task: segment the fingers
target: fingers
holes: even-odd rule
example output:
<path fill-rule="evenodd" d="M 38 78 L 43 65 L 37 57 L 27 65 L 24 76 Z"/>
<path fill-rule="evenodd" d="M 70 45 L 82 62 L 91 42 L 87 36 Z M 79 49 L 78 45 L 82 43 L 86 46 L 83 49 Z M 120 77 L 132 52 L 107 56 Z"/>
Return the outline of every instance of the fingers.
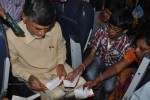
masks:
<path fill-rule="evenodd" d="M 58 67 L 56 71 L 57 72 L 57 76 L 58 76 L 60 80 L 62 76 L 62 73 L 60 69 Z"/>
<path fill-rule="evenodd" d="M 59 77 L 60 80 L 62 76 L 65 77 L 67 76 L 66 70 L 64 68 L 60 67 L 59 66 L 56 70 L 57 74 Z"/>
<path fill-rule="evenodd" d="M 48 88 L 42 84 L 43 85 L 38 85 L 33 83 L 31 86 L 32 89 L 39 91 L 46 90 Z"/>
<path fill-rule="evenodd" d="M 58 78 L 59 77 L 60 80 L 61 78 L 61 73 L 59 69 L 56 70 L 57 74 Z"/>
<path fill-rule="evenodd" d="M 39 91 L 41 91 L 47 89 L 47 87 L 39 81 L 39 79 L 32 75 L 29 77 L 29 83 L 32 89 Z"/>
<path fill-rule="evenodd" d="M 46 87 L 44 88 L 42 89 L 44 90 L 48 90 L 48 88 Z"/>
<path fill-rule="evenodd" d="M 70 72 L 65 79 L 70 81 L 73 82 L 76 76 L 77 76 L 74 72 Z"/>
<path fill-rule="evenodd" d="M 70 73 L 68 80 L 72 82 L 74 81 L 74 77 L 75 78 L 73 73 Z"/>
<path fill-rule="evenodd" d="M 70 80 L 72 78 L 70 78 L 72 74 L 71 75 L 71 71 L 65 78 L 66 80 Z"/>
<path fill-rule="evenodd" d="M 66 77 L 67 75 L 67 71 L 66 73 L 65 69 L 62 76 Z"/>
<path fill-rule="evenodd" d="M 35 83 L 32 83 L 31 86 L 31 88 L 35 90 L 40 91 L 44 90 L 46 87 L 42 84 L 39 85 Z"/>
<path fill-rule="evenodd" d="M 79 68 L 78 68 L 76 69 L 68 74 L 68 75 L 66 79 L 71 81 L 75 81 L 73 80 L 77 77 L 75 76 L 79 76 L 77 75 L 81 76 L 82 72 Z"/>
<path fill-rule="evenodd" d="M 60 80 L 62 77 L 66 77 L 67 75 L 66 71 L 63 71 L 57 70 L 57 74 Z"/>
<path fill-rule="evenodd" d="M 92 89 L 91 88 L 90 84 L 91 86 L 91 81 L 87 81 L 83 86 L 83 88 L 84 90 L 86 86 L 88 89 Z"/>
<path fill-rule="evenodd" d="M 6 18 L 6 16 L 4 14 L 5 11 L 4 10 L 0 5 L 0 17 L 4 18 L 5 20 Z"/>
<path fill-rule="evenodd" d="M 87 81 L 83 86 L 83 88 L 88 87 L 86 88 L 90 89 L 96 86 L 98 84 L 94 81 Z"/>

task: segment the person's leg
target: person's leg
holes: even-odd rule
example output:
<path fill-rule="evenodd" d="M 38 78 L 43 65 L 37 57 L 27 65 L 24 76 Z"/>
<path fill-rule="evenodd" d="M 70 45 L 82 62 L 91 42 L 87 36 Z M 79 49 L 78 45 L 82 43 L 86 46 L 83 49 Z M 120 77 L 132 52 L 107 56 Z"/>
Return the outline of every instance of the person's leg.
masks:
<path fill-rule="evenodd" d="M 74 89 L 78 88 L 84 85 L 86 81 L 82 78 L 84 77 L 80 77 L 78 82 L 75 87 L 76 88 L 65 88 L 63 84 L 60 86 L 63 92 L 64 90 L 65 94 L 64 96 L 65 100 L 75 100 Z M 64 64 L 66 72 L 68 73 L 74 70 L 67 64 Z M 56 93 L 57 93 L 57 92 L 56 91 Z M 61 99 L 60 98 L 60 100 L 61 100 Z"/>
<path fill-rule="evenodd" d="M 104 82 L 102 85 L 103 86 L 98 87 L 96 91 L 95 90 L 96 97 L 95 95 L 95 100 L 109 100 L 109 95 L 110 97 L 111 91 L 112 93 L 116 86 L 116 77 L 118 76 L 115 76 L 105 81 Z"/>
<path fill-rule="evenodd" d="M 65 98 L 64 98 L 65 97 L 65 94 L 66 94 L 65 91 L 62 88 L 61 86 L 56 87 L 55 89 L 52 90 L 46 90 L 44 92 L 40 92 L 41 95 L 41 100 L 64 100 Z M 46 92 L 44 93 L 44 92 Z"/>
<path fill-rule="evenodd" d="M 96 79 L 96 78 L 100 73 L 101 72 L 102 72 L 105 66 L 103 63 L 103 61 L 97 57 L 96 57 L 93 62 L 89 65 L 85 72 L 85 75 L 84 76 L 86 80 L 92 80 Z"/>
<path fill-rule="evenodd" d="M 105 100 L 105 92 L 102 91 L 104 91 L 102 86 L 100 87 L 96 90 L 94 91 L 95 97 L 94 95 L 94 100 Z"/>
<path fill-rule="evenodd" d="M 33 95 L 36 94 L 33 90 L 28 87 L 30 86 L 26 86 L 28 85 L 23 81 L 19 80 L 18 78 L 13 76 L 12 78 L 13 82 L 11 84 L 13 88 L 11 89 L 15 89 L 12 91 L 17 93 L 13 94 L 14 95 L 20 96 L 23 97 L 28 97 Z M 41 100 L 41 98 L 39 97 L 34 100 Z"/>
<path fill-rule="evenodd" d="M 105 100 L 109 100 L 109 97 L 112 92 L 113 92 L 116 87 L 116 80 L 117 76 L 118 75 L 114 76 L 106 80 L 103 85 L 103 90 L 104 90 L 106 95 L 105 96 Z"/>
<path fill-rule="evenodd" d="M 97 57 L 96 57 L 93 62 L 89 65 L 84 74 L 84 78 L 88 81 L 89 80 L 93 80 L 97 78 L 95 77 L 98 77 L 100 73 L 104 71 L 105 67 L 105 66 L 102 60 Z M 103 97 L 102 96 L 100 93 L 101 89 L 98 89 L 101 87 L 94 87 L 93 90 L 95 95 L 93 99 L 95 100 L 99 100 L 99 97 Z"/>
<path fill-rule="evenodd" d="M 61 84 L 61 85 L 52 90 L 48 90 L 44 91 L 47 93 L 45 95 L 42 91 L 41 94 L 41 99 L 44 100 L 64 100 L 65 99 L 70 100 L 71 97 L 71 100 L 74 100 L 75 99 L 74 92 L 74 88 L 65 88 L 63 84 Z M 84 86 L 82 85 L 86 82 L 85 81 L 81 76 L 75 88 L 78 88 L 80 86 Z M 73 70 L 68 64 L 64 64 L 65 69 L 67 73 L 71 72 Z M 52 70 L 50 74 L 53 75 L 51 74 L 57 75 L 56 70 L 55 68 L 54 70 Z"/>
<path fill-rule="evenodd" d="M 75 88 L 65 88 L 66 93 L 65 100 L 76 100 L 75 97 L 74 90 L 81 87 L 85 84 L 86 81 L 81 77 L 80 78 Z"/>

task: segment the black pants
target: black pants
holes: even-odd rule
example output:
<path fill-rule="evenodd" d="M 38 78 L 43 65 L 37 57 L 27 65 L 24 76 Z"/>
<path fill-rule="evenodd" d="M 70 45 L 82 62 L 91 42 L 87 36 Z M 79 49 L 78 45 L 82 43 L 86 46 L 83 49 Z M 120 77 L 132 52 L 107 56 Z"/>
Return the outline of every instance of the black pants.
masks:
<path fill-rule="evenodd" d="M 23 97 L 28 97 L 35 94 L 30 88 L 28 88 L 24 82 L 17 80 L 19 79 L 13 76 L 12 75 L 11 73 L 10 75 L 9 82 L 7 95 L 6 98 L 7 96 L 10 100 L 14 94 L 15 95 Z M 36 99 L 34 100 L 41 100 L 40 97 Z"/>

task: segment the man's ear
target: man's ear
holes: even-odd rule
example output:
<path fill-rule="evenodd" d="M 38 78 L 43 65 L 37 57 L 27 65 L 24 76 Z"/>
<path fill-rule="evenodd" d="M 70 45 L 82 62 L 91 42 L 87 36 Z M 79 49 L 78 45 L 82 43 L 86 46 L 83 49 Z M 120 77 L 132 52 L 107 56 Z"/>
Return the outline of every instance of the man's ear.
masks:
<path fill-rule="evenodd" d="M 128 29 L 127 29 L 123 31 L 124 34 L 128 32 Z"/>
<path fill-rule="evenodd" d="M 22 18 L 24 23 L 26 24 L 27 20 L 28 20 L 27 16 L 23 13 L 22 14 Z"/>

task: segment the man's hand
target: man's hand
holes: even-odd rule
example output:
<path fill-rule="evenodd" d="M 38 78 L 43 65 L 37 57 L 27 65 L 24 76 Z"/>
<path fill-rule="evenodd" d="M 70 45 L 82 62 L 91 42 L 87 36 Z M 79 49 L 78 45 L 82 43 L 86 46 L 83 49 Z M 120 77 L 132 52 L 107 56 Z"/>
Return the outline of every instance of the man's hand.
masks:
<path fill-rule="evenodd" d="M 84 89 L 86 86 L 89 90 L 90 89 L 96 86 L 97 84 L 97 82 L 93 80 L 94 81 L 88 81 L 83 85 Z"/>
<path fill-rule="evenodd" d="M 87 81 L 83 86 L 83 88 L 87 87 L 88 89 L 95 88 L 95 89 L 99 88 L 102 84 L 104 82 L 101 82 L 98 78 L 96 79 L 91 81 Z"/>
<path fill-rule="evenodd" d="M 66 77 L 67 73 L 65 69 L 63 64 L 59 64 L 57 67 L 56 72 L 57 70 L 57 74 L 59 77 L 60 80 L 62 77 Z"/>
<path fill-rule="evenodd" d="M 4 14 L 5 12 L 1 5 L 0 6 L 0 17 L 3 17 L 1 18 L 6 19 L 6 16 Z"/>
<path fill-rule="evenodd" d="M 77 75 L 81 76 L 81 74 L 82 74 L 84 70 L 82 66 L 80 66 L 73 71 L 69 73 L 65 79 L 71 81 L 71 82 L 74 81 L 74 80 Z"/>
<path fill-rule="evenodd" d="M 40 82 L 38 78 L 32 75 L 31 75 L 28 80 L 29 83 L 32 89 L 39 91 L 46 90 L 47 88 L 45 85 Z"/>

